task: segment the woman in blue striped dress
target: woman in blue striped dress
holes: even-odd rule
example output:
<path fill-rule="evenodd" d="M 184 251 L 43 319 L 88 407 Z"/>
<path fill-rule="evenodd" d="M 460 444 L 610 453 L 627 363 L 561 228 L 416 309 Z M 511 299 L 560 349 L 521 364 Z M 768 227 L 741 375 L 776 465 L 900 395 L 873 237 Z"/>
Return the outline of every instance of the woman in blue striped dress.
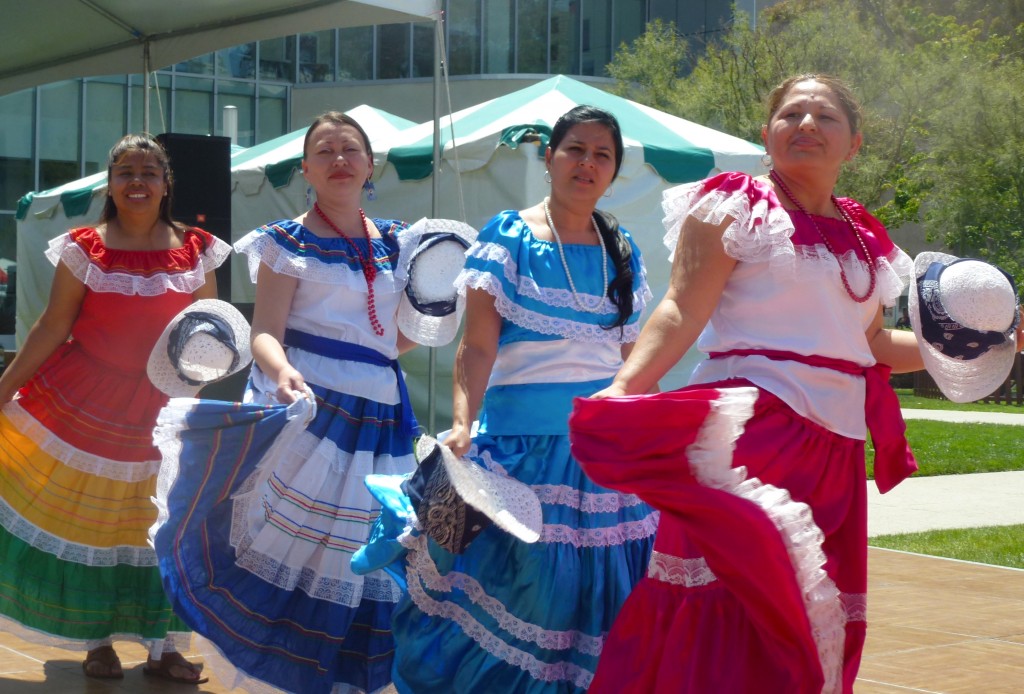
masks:
<path fill-rule="evenodd" d="M 246 255 L 257 288 L 252 333 L 253 369 L 243 405 L 190 400 L 173 401 L 160 422 L 164 468 L 161 492 L 166 522 L 154 533 L 165 586 L 178 613 L 224 657 L 209 660 L 226 684 L 258 692 L 263 684 L 302 694 L 379 691 L 389 683 L 394 647 L 389 624 L 400 590 L 383 572 L 355 576 L 348 563 L 352 552 L 364 542 L 379 510 L 363 483 L 371 473 L 402 474 L 413 469 L 412 436 L 415 425 L 396 358 L 413 345 L 397 329 L 396 312 L 406 279 L 396 271 L 402 222 L 366 218 L 359 199 L 373 171 L 371 144 L 363 129 L 347 115 L 331 111 L 316 119 L 306 134 L 302 170 L 318 200 L 308 212 L 293 220 L 279 220 L 254 230 L 236 243 L 235 249 Z M 308 392 L 317 405 L 311 420 L 285 423 Z"/>
<path fill-rule="evenodd" d="M 656 514 L 636 497 L 599 487 L 586 477 L 570 453 L 567 420 L 574 397 L 587 396 L 608 385 L 639 332 L 639 317 L 650 296 L 638 247 L 613 218 L 594 209 L 619 170 L 623 149 L 618 123 L 609 113 L 584 105 L 565 114 L 554 126 L 546 154 L 551 196 L 528 210 L 499 212 L 479 234 L 457 283 L 467 296 L 466 327 L 456 360 L 453 429 L 444 441 L 457 455 L 466 454 L 480 465 L 529 485 L 541 500 L 544 524 L 539 542 L 528 545 L 492 525 L 477 536 L 462 554 L 451 554 L 421 534 L 405 540 L 407 593 L 400 602 L 393 621 L 396 644 L 395 682 L 400 692 L 582 692 L 592 679 L 605 636 L 628 593 L 645 572 L 656 526 Z M 471 425 L 479 412 L 478 431 Z"/>

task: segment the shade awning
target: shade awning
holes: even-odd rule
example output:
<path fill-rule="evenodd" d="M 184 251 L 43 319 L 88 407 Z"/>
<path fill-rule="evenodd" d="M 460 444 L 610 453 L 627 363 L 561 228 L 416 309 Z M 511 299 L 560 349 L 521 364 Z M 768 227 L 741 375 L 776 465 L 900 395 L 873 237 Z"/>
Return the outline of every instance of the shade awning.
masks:
<path fill-rule="evenodd" d="M 137 0 L 44 0 L 6 3 L 1 21 L 3 38 L 0 42 L 0 95 L 41 84 L 78 77 L 136 73 L 163 68 L 196 56 L 247 42 L 338 27 L 428 21 L 438 17 L 440 0 L 217 0 L 175 0 L 171 2 L 141 2 Z M 150 63 L 145 63 L 145 49 L 148 45 Z"/>

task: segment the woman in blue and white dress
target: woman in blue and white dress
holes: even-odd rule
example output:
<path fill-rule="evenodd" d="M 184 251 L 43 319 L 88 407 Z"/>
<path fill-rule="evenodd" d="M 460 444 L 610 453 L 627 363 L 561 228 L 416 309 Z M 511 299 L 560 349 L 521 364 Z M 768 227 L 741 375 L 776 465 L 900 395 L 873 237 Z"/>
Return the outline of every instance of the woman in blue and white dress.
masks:
<path fill-rule="evenodd" d="M 623 154 L 621 132 L 613 115 L 582 105 L 566 114 L 555 124 L 545 158 L 551 184 L 551 196 L 528 210 L 502 212 L 489 221 L 470 250 L 457 284 L 467 296 L 466 329 L 456 358 L 452 430 L 444 442 L 458 455 L 466 454 L 480 465 L 528 484 L 541 500 L 544 524 L 539 542 L 527 544 L 491 525 L 457 556 L 419 534 L 405 540 L 407 592 L 398 605 L 392 625 L 396 641 L 395 683 L 400 692 L 578 692 L 586 689 L 594 673 L 605 635 L 633 585 L 644 575 L 656 526 L 656 513 L 634 496 L 598 487 L 585 476 L 570 452 L 567 421 L 574 397 L 590 395 L 610 382 L 638 334 L 638 319 L 650 295 L 638 247 L 612 217 L 594 209 L 617 173 Z M 479 410 L 478 431 L 471 428 Z"/>
<path fill-rule="evenodd" d="M 382 571 L 358 576 L 350 570 L 350 556 L 365 540 L 379 510 L 363 483 L 368 473 L 405 474 L 416 466 L 412 450 L 415 423 L 396 357 L 414 345 L 399 332 L 395 316 L 406 281 L 397 266 L 404 223 L 367 218 L 360 207 L 361 191 L 368 185 L 373 163 L 369 140 L 360 126 L 344 113 L 328 112 L 316 120 L 306 133 L 302 171 L 318 198 L 312 209 L 294 220 L 279 220 L 254 230 L 236 243 L 235 249 L 247 255 L 256 290 L 252 335 L 253 368 L 244 404 L 180 401 L 182 412 L 166 411 L 159 432 L 164 459 L 162 499 L 164 523 L 154 534 L 165 586 L 176 610 L 193 629 L 214 644 L 232 669 L 219 671 L 226 684 L 258 692 L 263 684 L 302 694 L 378 691 L 390 683 L 393 649 L 390 618 L 401 591 Z M 315 415 L 305 424 L 295 412 L 305 393 L 315 401 Z M 219 659 L 209 658 L 216 672 Z"/>

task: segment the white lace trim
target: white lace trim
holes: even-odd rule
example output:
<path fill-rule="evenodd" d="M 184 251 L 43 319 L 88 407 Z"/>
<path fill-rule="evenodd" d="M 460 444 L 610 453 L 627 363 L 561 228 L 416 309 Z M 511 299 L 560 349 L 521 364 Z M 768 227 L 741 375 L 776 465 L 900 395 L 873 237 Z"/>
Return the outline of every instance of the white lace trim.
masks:
<path fill-rule="evenodd" d="M 790 217 L 781 208 L 769 209 L 767 200 L 759 200 L 751 207 L 745 194 L 739 191 L 731 193 L 716 189 L 702 195 L 703 181 L 671 188 L 663 193 L 662 207 L 664 214 L 663 224 L 666 231 L 663 241 L 672 258 L 677 245 L 682 224 L 687 216 L 693 216 L 696 220 L 717 226 L 730 217 L 733 221 L 724 231 L 722 239 L 727 255 L 739 261 L 748 262 L 770 262 L 773 271 L 793 272 L 794 248 L 790 238 L 794 230 Z"/>
<path fill-rule="evenodd" d="M 139 567 L 153 567 L 157 565 L 155 553 L 152 547 L 120 545 L 108 548 L 97 547 L 71 542 L 38 528 L 18 514 L 4 499 L 0 497 L 0 526 L 21 541 L 41 551 L 54 556 L 63 561 L 90 566 L 107 567 L 123 564 Z"/>
<path fill-rule="evenodd" d="M 532 277 L 519 275 L 518 265 L 509 250 L 505 247 L 495 243 L 476 243 L 467 251 L 467 255 L 487 262 L 501 265 L 505 280 L 516 287 L 516 293 L 536 300 L 553 307 L 576 309 L 576 301 L 572 292 L 567 288 L 541 287 Z M 642 312 L 653 296 L 647 281 L 646 267 L 641 257 L 640 266 L 640 280 L 633 292 L 633 308 L 636 313 Z M 600 307 L 601 313 L 610 318 L 617 315 L 617 307 L 608 297 L 576 292 L 586 307 L 593 309 Z M 463 296 L 470 277 L 491 274 L 483 271 L 466 269 L 456 280 L 456 287 Z"/>
<path fill-rule="evenodd" d="M 87 474 L 128 483 L 135 483 L 151 478 L 159 472 L 160 460 L 127 463 L 110 459 L 85 452 L 63 441 L 22 408 L 18 401 L 14 400 L 3 408 L 4 413 L 18 430 L 33 441 L 41 450 L 68 467 Z"/>
<path fill-rule="evenodd" d="M 722 389 L 720 398 L 712 403 L 712 411 L 702 427 L 695 442 L 688 447 L 687 456 L 692 473 L 702 485 L 730 493 L 756 504 L 772 520 L 786 544 L 798 583 L 801 587 L 806 609 L 825 679 L 824 693 L 841 692 L 843 656 L 845 636 L 845 616 L 836 585 L 824 570 L 826 558 L 821 548 L 825 536 L 815 523 L 809 505 L 792 500 L 787 490 L 763 483 L 756 478 L 748 478 L 746 467 L 732 467 L 732 451 L 745 422 L 750 417 L 757 394 L 756 388 Z"/>
<path fill-rule="evenodd" d="M 363 576 L 360 583 L 326 576 L 308 567 L 291 567 L 265 554 L 248 549 L 237 553 L 235 564 L 284 591 L 301 591 L 313 598 L 353 608 L 357 607 L 365 599 L 381 602 L 397 603 L 401 595 L 400 588 L 382 572 L 379 577 L 372 575 Z"/>
<path fill-rule="evenodd" d="M 651 511 L 648 515 L 639 520 L 620 523 L 614 526 L 595 528 L 576 528 L 566 525 L 545 523 L 542 528 L 540 542 L 572 544 L 576 548 L 589 547 L 617 546 L 631 541 L 637 541 L 652 537 L 656 534 L 659 517 L 658 511 Z"/>
<path fill-rule="evenodd" d="M 172 650 L 183 653 L 188 652 L 191 646 L 192 632 L 168 632 L 166 637 L 155 639 L 144 638 L 137 634 L 122 632 L 115 633 L 106 638 L 84 640 L 49 634 L 26 626 L 8 617 L 0 615 L 0 632 L 10 634 L 22 640 L 35 644 L 69 650 L 86 652 L 102 645 L 109 645 L 114 641 L 124 641 L 140 643 L 148 649 L 160 642 L 165 642 L 165 652 Z"/>
<path fill-rule="evenodd" d="M 501 317 L 521 327 L 541 334 L 557 336 L 579 342 L 599 343 L 610 342 L 624 343 L 635 342 L 639 334 L 640 327 L 638 322 L 622 326 L 621 335 L 619 329 L 610 330 L 597 325 L 584 323 L 562 318 L 558 318 L 526 309 L 505 295 L 501 281 L 489 273 L 476 270 L 464 270 L 457 281 L 461 294 L 466 288 L 481 289 L 494 296 L 496 309 Z M 572 303 L 572 294 L 567 290 L 545 290 L 546 296 L 541 300 L 550 306 L 567 307 Z M 555 302 L 550 293 L 564 293 L 568 303 Z"/>
<path fill-rule="evenodd" d="M 711 225 L 721 225 L 727 217 L 734 220 L 724 231 L 722 241 L 727 255 L 741 262 L 769 262 L 771 270 L 776 275 L 791 276 L 797 273 L 811 281 L 825 275 L 838 275 L 837 262 L 863 279 L 863 291 L 868 287 L 868 265 L 851 248 L 837 260 L 822 243 L 811 246 L 794 246 L 791 237 L 795 230 L 790 216 L 781 208 L 769 210 L 767 199 L 760 199 L 751 208 L 747 195 L 741 191 L 729 192 L 715 189 L 701 195 L 702 182 L 674 187 L 663 194 L 664 225 L 666 230 L 664 243 L 673 257 L 683 222 L 688 215 Z M 913 260 L 897 246 L 888 257 L 878 256 L 875 260 L 877 279 L 876 289 L 880 301 L 886 306 L 893 306 L 905 287 L 904 278 L 913 276 Z M 796 264 L 795 260 L 810 261 Z"/>
<path fill-rule="evenodd" d="M 205 284 L 207 273 L 220 266 L 231 253 L 231 246 L 214 236 L 213 244 L 204 250 L 195 266 L 187 271 L 176 272 L 168 270 L 148 276 L 119 272 L 107 272 L 93 262 L 86 252 L 66 233 L 51 240 L 45 255 L 55 267 L 62 260 L 76 277 L 92 291 L 126 295 L 155 296 L 170 291 L 181 293 L 193 293 Z"/>
<path fill-rule="evenodd" d="M 656 551 L 652 551 L 647 573 L 648 577 L 662 582 L 691 588 L 705 586 L 717 581 L 717 578 L 707 565 L 706 561 L 703 557 L 693 558 L 682 558 Z"/>
<path fill-rule="evenodd" d="M 584 492 L 567 485 L 531 485 L 532 490 L 536 493 L 542 504 L 567 506 L 588 513 L 614 513 L 626 508 L 634 507 L 643 503 L 641 499 L 633 494 L 626 494 L 615 492 L 602 493 Z"/>
<path fill-rule="evenodd" d="M 420 610 L 427 614 L 454 622 L 486 652 L 528 673 L 537 680 L 546 682 L 569 681 L 582 688 L 588 687 L 593 677 L 592 672 L 568 661 L 544 662 L 523 650 L 512 646 L 492 633 L 461 606 L 447 601 L 435 600 L 424 591 L 423 584 L 433 590 L 448 593 L 458 589 L 496 621 L 501 629 L 517 639 L 527 641 L 549 650 L 574 650 L 594 656 L 599 655 L 605 638 L 589 636 L 577 631 L 557 631 L 545 629 L 512 616 L 499 601 L 488 595 L 477 581 L 465 574 L 452 571 L 442 577 L 428 554 L 425 536 L 420 535 L 406 540 L 410 551 L 407 566 L 407 580 L 410 597 Z"/>
<path fill-rule="evenodd" d="M 847 622 L 867 622 L 867 593 L 848 593 L 844 592 L 840 594 L 840 598 Z"/>
<path fill-rule="evenodd" d="M 234 244 L 234 249 L 246 256 L 251 282 L 256 283 L 260 263 L 265 264 L 275 273 L 320 283 L 334 284 L 356 292 L 367 293 L 367 283 L 361 268 L 353 268 L 343 262 L 327 263 L 312 255 L 300 256 L 291 253 L 276 242 L 269 232 L 252 231 Z M 404 289 L 405 280 L 400 281 L 388 267 L 382 267 L 378 262 L 374 286 L 375 290 L 385 293 L 393 293 Z"/>

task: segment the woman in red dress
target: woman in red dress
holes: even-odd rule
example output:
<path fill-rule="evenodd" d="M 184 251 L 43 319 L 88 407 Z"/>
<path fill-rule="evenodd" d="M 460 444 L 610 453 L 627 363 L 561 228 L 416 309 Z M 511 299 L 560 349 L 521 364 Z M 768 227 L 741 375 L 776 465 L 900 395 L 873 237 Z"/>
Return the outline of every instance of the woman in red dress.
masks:
<path fill-rule="evenodd" d="M 0 610 L 0 628 L 40 643 L 87 652 L 82 668 L 88 677 L 119 680 L 124 675 L 112 639 L 138 640 L 149 648 L 146 674 L 196 685 L 206 680 L 179 652 L 188 645 L 187 629 L 173 614 L 164 593 L 147 532 L 157 517 L 153 498 L 160 457 L 151 440 L 158 412 L 169 399 L 148 380 L 146 367 L 150 352 L 169 320 L 195 299 L 216 297 L 214 270 L 230 255 L 230 247 L 205 231 L 176 223 L 170 216 L 172 183 L 167 153 L 148 136 L 127 135 L 114 146 L 109 155 L 107 201 L 97 226 L 73 229 L 52 241 L 46 256 L 57 266 L 48 305 L 0 380 Z"/>
<path fill-rule="evenodd" d="M 847 87 L 831 76 L 803 75 L 786 80 L 771 94 L 763 139 L 773 167 L 766 177 L 727 173 L 665 192 L 666 244 L 675 250 L 670 286 L 612 385 L 589 400 L 578 400 L 571 422 L 574 453 L 596 483 L 638 495 L 662 512 L 648 575 L 632 592 L 610 633 L 590 692 L 851 692 L 865 639 L 867 575 L 865 441 L 869 429 L 875 446 L 875 477 L 884 493 L 917 468 L 906 444 L 898 402 L 888 384 L 888 371 L 913 371 L 923 367 L 915 335 L 883 328 L 883 308 L 895 304 L 913 267 L 909 257 L 892 243 L 883 226 L 858 203 L 832 194 L 842 167 L 860 148 L 859 109 Z M 710 357 L 697 366 L 687 389 L 642 397 L 694 343 Z"/>

